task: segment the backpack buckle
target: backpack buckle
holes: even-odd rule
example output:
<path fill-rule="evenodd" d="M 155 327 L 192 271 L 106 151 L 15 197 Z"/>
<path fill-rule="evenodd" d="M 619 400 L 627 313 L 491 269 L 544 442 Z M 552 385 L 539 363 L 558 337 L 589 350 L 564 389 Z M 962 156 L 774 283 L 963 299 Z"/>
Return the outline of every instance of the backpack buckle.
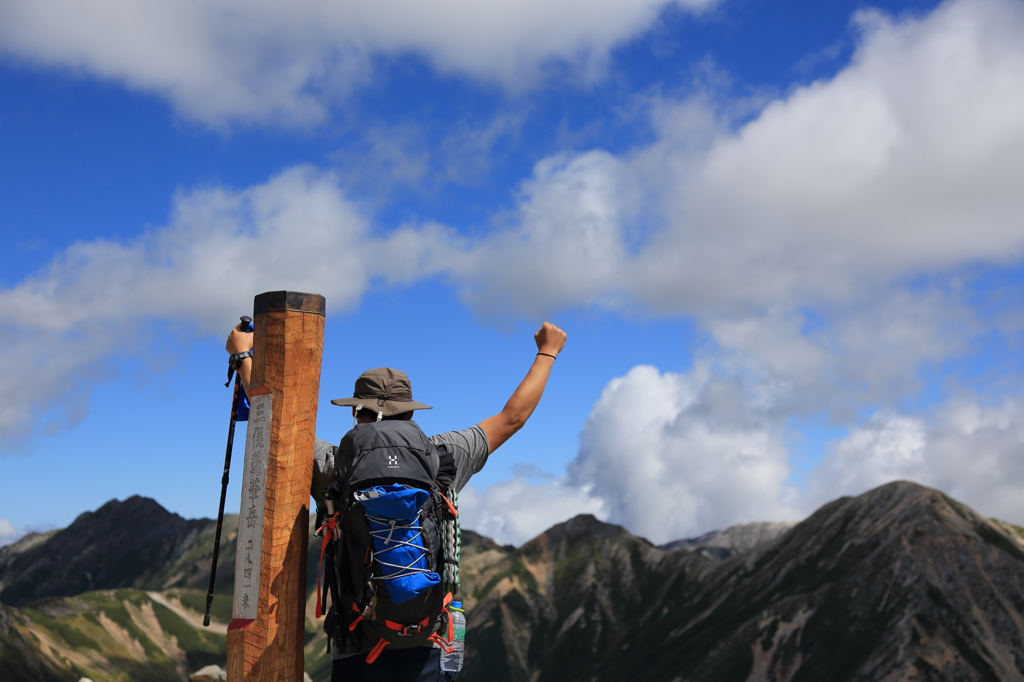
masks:
<path fill-rule="evenodd" d="M 430 621 L 429 617 L 420 622 L 408 625 L 394 622 L 385 619 L 384 624 L 387 628 L 394 631 L 400 636 L 408 636 L 418 634 L 428 627 Z"/>

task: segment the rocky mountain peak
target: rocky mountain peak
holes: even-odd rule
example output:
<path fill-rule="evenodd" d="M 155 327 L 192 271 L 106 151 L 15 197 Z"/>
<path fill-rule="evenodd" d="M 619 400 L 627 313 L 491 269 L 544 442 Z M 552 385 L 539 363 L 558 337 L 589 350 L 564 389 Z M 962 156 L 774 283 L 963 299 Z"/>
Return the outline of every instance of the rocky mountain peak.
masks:
<path fill-rule="evenodd" d="M 621 526 L 607 523 L 599 520 L 591 514 L 580 514 L 564 522 L 557 524 L 523 546 L 538 543 L 554 545 L 572 544 L 581 540 L 588 542 L 616 537 L 633 536 Z"/>
<path fill-rule="evenodd" d="M 123 501 L 111 500 L 95 511 L 83 513 L 66 529 L 26 539 L 0 549 L 0 601 L 14 605 L 22 605 L 44 597 L 69 596 L 93 590 L 132 587 L 155 589 L 191 584 L 202 577 L 203 565 L 209 570 L 209 557 L 190 555 L 187 549 L 195 547 L 199 535 L 211 532 L 215 522 L 208 519 L 188 520 L 166 510 L 153 499 L 134 496 Z M 222 547 L 222 566 L 229 566 L 234 554 L 230 550 L 223 556 L 226 547 Z M 236 516 L 232 516 L 229 525 L 228 534 L 237 526 Z M 212 551 L 212 532 L 208 542 Z"/>

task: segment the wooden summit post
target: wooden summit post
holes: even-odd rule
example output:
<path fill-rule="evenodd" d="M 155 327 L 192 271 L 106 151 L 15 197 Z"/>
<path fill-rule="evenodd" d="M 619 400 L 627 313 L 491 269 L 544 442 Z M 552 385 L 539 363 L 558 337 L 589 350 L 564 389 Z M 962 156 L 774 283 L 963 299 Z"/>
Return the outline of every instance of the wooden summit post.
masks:
<path fill-rule="evenodd" d="M 302 682 L 304 669 L 303 658 L 309 499 L 323 342 L 325 299 L 322 295 L 279 291 L 260 294 L 254 298 L 254 340 L 250 393 L 251 408 L 247 430 L 236 563 L 233 616 L 227 634 L 229 682 Z"/>

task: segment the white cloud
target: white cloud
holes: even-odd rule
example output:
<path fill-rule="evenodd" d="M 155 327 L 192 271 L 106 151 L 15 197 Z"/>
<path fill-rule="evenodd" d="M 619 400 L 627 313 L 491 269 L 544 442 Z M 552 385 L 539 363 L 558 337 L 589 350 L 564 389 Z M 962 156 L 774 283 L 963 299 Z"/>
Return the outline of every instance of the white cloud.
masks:
<path fill-rule="evenodd" d="M 773 408 L 778 414 L 801 414 L 828 409 L 835 418 L 849 419 L 861 405 L 887 403 L 921 389 L 920 372 L 922 366 L 934 365 L 968 350 L 970 340 L 987 327 L 958 295 L 934 288 L 911 291 L 896 287 L 884 292 L 872 303 L 825 307 L 822 315 L 775 309 L 756 315 L 708 320 L 706 326 L 722 362 L 734 372 L 748 374 L 772 388 L 776 399 Z"/>
<path fill-rule="evenodd" d="M 65 331 L 78 324 L 147 316 L 189 318 L 209 329 L 247 304 L 252 291 L 279 288 L 322 291 L 341 309 L 354 304 L 365 291 L 370 277 L 383 277 L 394 283 L 431 274 L 432 247 L 447 242 L 449 232 L 437 226 L 398 230 L 381 239 L 370 235 L 368 220 L 344 196 L 333 175 L 302 166 L 285 171 L 264 184 L 236 192 L 220 188 L 202 189 L 176 196 L 171 223 L 128 244 L 106 241 L 76 242 L 45 270 L 0 294 L 0 304 L 5 324 L 21 329 Z M 386 269 L 377 256 L 385 252 L 391 261 Z"/>
<path fill-rule="evenodd" d="M 1014 398 L 991 406 L 968 398 L 957 398 L 939 407 L 930 418 L 887 412 L 877 413 L 832 447 L 830 454 L 812 475 L 808 493 L 808 502 L 820 502 L 844 494 L 855 494 L 893 480 L 908 479 L 937 488 L 989 515 L 1020 523 L 1024 522 L 1024 464 L 1019 456 L 1024 446 L 1024 404 Z"/>
<path fill-rule="evenodd" d="M 587 489 L 567 484 L 564 480 L 534 484 L 521 477 L 492 485 L 480 491 L 471 483 L 460 494 L 460 510 L 462 527 L 476 531 L 501 543 L 519 545 L 532 538 L 556 524 L 583 513 L 592 514 L 601 519 L 606 519 L 608 515 L 606 503 Z"/>
<path fill-rule="evenodd" d="M 595 303 L 615 305 L 608 297 L 621 287 L 628 263 L 627 255 L 622 250 L 625 219 L 638 208 L 623 200 L 628 192 L 638 200 L 639 190 L 629 186 L 631 178 L 621 173 L 621 163 L 605 152 L 591 152 L 583 155 L 552 157 L 536 165 L 534 178 L 522 185 L 520 212 L 522 228 L 496 233 L 477 244 L 470 254 L 457 264 L 454 274 L 462 284 L 464 298 L 479 311 L 492 316 L 511 303 L 514 312 L 532 314 L 573 305 Z"/>
<path fill-rule="evenodd" d="M 553 59 L 567 64 L 583 78 L 599 74 L 611 48 L 648 27 L 667 4 L 697 11 L 715 4 L 715 0 L 524 0 L 514 3 L 484 3 L 468 0 L 402 1 L 387 3 L 360 2 L 355 0 L 310 0 L 299 5 L 257 0 L 240 4 L 231 0 L 100 0 L 84 3 L 68 0 L 9 0 L 0 5 L 0 50 L 45 65 L 74 68 L 167 97 L 183 115 L 214 124 L 234 119 L 307 123 L 322 119 L 326 105 L 352 87 L 369 80 L 373 56 L 419 53 L 440 70 L 499 82 L 517 89 L 533 84 Z"/>
<path fill-rule="evenodd" d="M 873 12 L 857 15 L 862 38 L 851 63 L 832 79 L 816 82 L 766 104 L 754 119 L 735 128 L 720 111 L 731 108 L 707 93 L 680 103 L 660 102 L 654 109 L 660 137 L 651 146 L 617 157 L 598 151 L 543 160 L 525 186 L 517 223 L 490 241 L 460 275 L 480 310 L 500 304 L 518 311 L 553 310 L 572 302 L 621 307 L 638 303 L 656 311 L 711 317 L 759 314 L 765 309 L 858 303 L 875 300 L 903 279 L 946 272 L 977 263 L 1015 263 L 1024 255 L 1024 198 L 1015 179 L 1024 176 L 1024 5 L 1008 0 L 959 0 L 942 5 L 927 17 L 894 20 Z M 518 267 L 530 268 L 529 276 L 512 286 L 507 275 Z"/>
<path fill-rule="evenodd" d="M 0 518 L 0 547 L 11 543 L 17 540 L 23 534 L 16 530 L 12 523 L 9 520 Z"/>
<path fill-rule="evenodd" d="M 0 291 L 0 337 L 4 348 L 0 392 L 20 398 L 0 404 L 0 441 L 25 435 L 44 410 L 56 406 L 70 420 L 83 411 L 86 394 L 77 390 L 90 378 L 88 372 L 102 372 L 104 360 L 116 352 L 132 352 L 131 340 L 143 331 L 144 321 L 155 318 L 182 320 L 203 334 L 221 329 L 223 321 L 250 307 L 252 292 L 283 289 L 314 291 L 324 294 L 334 312 L 355 304 L 375 277 L 392 284 L 409 282 L 444 266 L 457 244 L 449 231 L 433 225 L 395 230 L 380 237 L 370 233 L 368 220 L 343 195 L 332 175 L 301 167 L 291 169 L 261 185 L 237 192 L 219 188 L 198 190 L 176 196 L 171 223 L 127 244 L 101 240 L 75 243 L 43 271 L 12 288 Z M 73 341 L 75 353 L 59 352 Z"/>
<path fill-rule="evenodd" d="M 576 513 L 592 513 L 659 544 L 744 522 L 799 519 L 841 495 L 854 495 L 895 480 L 909 480 L 938 489 L 990 516 L 1024 525 L 1024 402 L 1009 398 L 990 405 L 968 397 L 953 398 L 924 416 L 881 410 L 850 429 L 848 436 L 830 445 L 826 456 L 813 468 L 803 491 L 788 482 L 792 458 L 786 440 L 787 414 L 774 408 L 786 398 L 785 382 L 739 374 L 704 363 L 685 373 L 663 373 L 651 366 L 639 366 L 609 383 L 590 414 L 581 437 L 581 446 L 565 480 L 534 485 L 522 478 L 494 485 L 481 494 L 472 491 L 466 496 L 467 526 L 516 545 Z"/>
<path fill-rule="evenodd" d="M 571 482 L 587 488 L 609 505 L 608 520 L 620 523 L 657 544 L 741 522 L 766 519 L 787 520 L 799 515 L 793 504 L 796 493 L 784 484 L 790 473 L 782 419 L 770 414 L 771 400 L 738 377 L 718 374 L 713 368 L 702 364 L 686 374 L 662 373 L 650 366 L 637 366 L 623 377 L 611 381 L 594 407 L 582 433 L 579 454 L 569 468 Z"/>

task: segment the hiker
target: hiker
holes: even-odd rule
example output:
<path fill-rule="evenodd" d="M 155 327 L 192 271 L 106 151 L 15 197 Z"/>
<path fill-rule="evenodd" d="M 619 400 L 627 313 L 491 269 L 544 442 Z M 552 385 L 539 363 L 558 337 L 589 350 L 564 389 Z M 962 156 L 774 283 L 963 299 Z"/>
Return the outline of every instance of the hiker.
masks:
<path fill-rule="evenodd" d="M 448 491 L 459 492 L 476 472 L 482 469 L 490 455 L 524 425 L 540 401 L 552 366 L 566 342 L 566 334 L 555 325 L 545 322 L 534 336 L 538 351 L 526 375 L 500 412 L 469 428 L 435 435 L 423 447 L 436 452 L 434 473 Z M 334 405 L 350 407 L 358 424 L 375 426 L 352 429 L 338 447 L 318 438 L 316 442 L 311 492 L 321 516 L 329 503 L 324 492 L 333 485 L 331 498 L 343 500 L 338 491 L 339 476 L 335 471 L 335 455 L 353 449 L 361 438 L 380 436 L 392 445 L 397 438 L 404 443 L 422 434 L 412 420 L 414 410 L 433 408 L 413 400 L 411 381 L 404 373 L 389 367 L 365 371 L 356 381 L 353 397 L 331 400 Z M 397 648 L 415 639 L 396 638 L 393 647 L 382 636 L 372 652 L 353 648 L 348 638 L 343 645 L 332 636 L 332 681 L 431 682 L 454 679 L 454 673 L 441 671 L 441 654 L 444 643 L 431 638 L 416 647 Z M 251 366 L 252 335 L 236 327 L 228 336 L 226 350 L 237 364 L 244 388 L 248 391 Z M 370 615 L 367 611 L 338 613 L 349 607 L 333 597 L 335 611 L 327 619 L 340 618 L 343 626 L 327 624 L 329 628 L 349 638 L 348 632 L 360 632 L 357 623 Z M 437 574 L 414 568 L 436 578 Z"/>

